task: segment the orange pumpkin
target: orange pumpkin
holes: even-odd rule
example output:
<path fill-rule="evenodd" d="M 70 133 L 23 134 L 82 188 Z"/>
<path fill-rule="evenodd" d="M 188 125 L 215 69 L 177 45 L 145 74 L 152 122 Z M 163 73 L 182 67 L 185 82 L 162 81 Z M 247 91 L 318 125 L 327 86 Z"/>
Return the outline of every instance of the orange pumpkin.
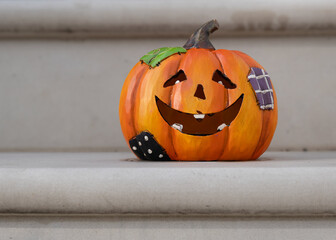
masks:
<path fill-rule="evenodd" d="M 121 127 L 125 138 L 133 151 L 140 159 L 159 160 L 163 158 L 173 160 L 255 160 L 268 148 L 277 125 L 277 102 L 275 92 L 268 75 L 264 70 L 262 66 L 249 56 L 241 52 L 221 49 L 215 50 L 208 38 L 209 34 L 218 29 L 218 24 L 215 19 L 205 24 L 194 33 L 183 48 L 166 48 L 153 51 L 144 57 L 132 69 L 126 79 L 121 93 L 119 111 Z M 151 144 L 156 144 L 153 151 Z"/>

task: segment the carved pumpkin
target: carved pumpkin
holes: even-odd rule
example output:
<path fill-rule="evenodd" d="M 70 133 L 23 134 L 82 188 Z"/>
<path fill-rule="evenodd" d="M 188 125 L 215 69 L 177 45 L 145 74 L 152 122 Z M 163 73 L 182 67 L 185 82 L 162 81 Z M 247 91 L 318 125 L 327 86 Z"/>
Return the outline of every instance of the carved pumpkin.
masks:
<path fill-rule="evenodd" d="M 148 53 L 132 69 L 126 79 L 121 94 L 119 111 L 121 126 L 124 136 L 133 152 L 141 159 L 156 160 L 250 160 L 257 159 L 269 146 L 277 124 L 277 102 L 274 90 L 267 73 L 260 64 L 243 52 L 220 49 L 216 50 L 208 40 L 209 34 L 218 29 L 218 24 L 216 20 L 212 20 L 201 27 L 192 35 L 183 48 L 161 48 Z"/>

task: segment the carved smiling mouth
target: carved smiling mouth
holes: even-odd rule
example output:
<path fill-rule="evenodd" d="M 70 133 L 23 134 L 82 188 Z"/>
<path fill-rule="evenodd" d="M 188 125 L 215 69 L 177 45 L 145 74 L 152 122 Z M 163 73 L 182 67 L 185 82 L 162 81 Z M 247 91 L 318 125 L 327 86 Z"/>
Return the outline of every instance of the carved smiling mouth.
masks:
<path fill-rule="evenodd" d="M 200 136 L 212 135 L 222 130 L 227 126 L 229 126 L 238 114 L 242 104 L 244 96 L 244 94 L 240 94 L 242 95 L 232 104 L 228 107 L 221 111 L 213 113 L 204 113 L 199 112 L 196 114 L 182 112 L 172 108 L 165 103 L 156 96 L 155 97 L 157 106 L 160 113 L 163 119 L 173 128 L 183 133 L 191 135 Z"/>

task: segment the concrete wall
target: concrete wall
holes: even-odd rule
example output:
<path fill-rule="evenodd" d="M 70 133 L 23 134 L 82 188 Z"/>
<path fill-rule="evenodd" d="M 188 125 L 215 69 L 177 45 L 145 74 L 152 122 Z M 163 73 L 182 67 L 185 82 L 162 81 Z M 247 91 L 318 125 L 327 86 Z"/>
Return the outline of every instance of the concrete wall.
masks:
<path fill-rule="evenodd" d="M 262 64 L 269 72 L 278 95 L 279 107 L 279 123 L 271 146 L 271 150 L 336 150 L 336 129 L 333 125 L 336 118 L 336 95 L 334 91 L 336 87 L 336 34 L 335 4 L 329 1 L 321 1 L 319 5 L 309 1 L 303 6 L 300 1 L 292 4 L 275 1 L 273 7 L 269 4 L 265 4 L 262 9 L 271 11 L 276 18 L 271 18 L 266 14 L 256 19 L 258 5 L 242 4 L 241 8 L 232 0 L 225 8 L 230 18 L 221 16 L 216 9 L 225 6 L 218 1 L 211 1 L 212 5 L 204 8 L 204 12 L 196 6 L 183 17 L 174 4 L 167 6 L 170 13 L 176 10 L 175 17 L 168 16 L 161 10 L 162 20 L 150 22 L 150 16 L 162 6 L 147 0 L 143 6 L 138 2 L 123 2 L 113 1 L 109 3 L 89 1 L 40 2 L 33 2 L 29 6 L 22 1 L 0 2 L 0 151 L 86 151 L 123 150 L 127 148 L 119 127 L 118 108 L 119 95 L 123 82 L 129 71 L 142 55 L 155 48 L 165 46 L 180 46 L 184 44 L 187 35 L 211 16 L 218 17 L 223 28 L 218 34 L 214 33 L 213 43 L 217 48 L 236 49 L 246 52 Z M 234 15 L 240 8 L 245 14 L 245 25 L 232 20 Z M 278 27 L 280 16 L 287 16 L 288 21 L 284 28 Z M 152 6 L 150 12 L 145 6 Z M 300 10 L 296 13 L 291 7 Z M 310 15 L 313 10 L 316 14 Z"/>

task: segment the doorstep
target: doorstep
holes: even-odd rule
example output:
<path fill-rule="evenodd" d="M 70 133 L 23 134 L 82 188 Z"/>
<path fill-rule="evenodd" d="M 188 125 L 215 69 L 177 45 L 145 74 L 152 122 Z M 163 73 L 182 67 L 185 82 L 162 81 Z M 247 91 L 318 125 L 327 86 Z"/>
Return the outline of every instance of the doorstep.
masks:
<path fill-rule="evenodd" d="M 336 216 L 336 152 L 267 152 L 257 161 L 233 162 L 162 162 L 142 161 L 135 159 L 132 153 L 0 153 L 0 213 L 4 215 L 9 214 L 49 214 L 123 215 L 208 215 L 255 217 Z"/>

